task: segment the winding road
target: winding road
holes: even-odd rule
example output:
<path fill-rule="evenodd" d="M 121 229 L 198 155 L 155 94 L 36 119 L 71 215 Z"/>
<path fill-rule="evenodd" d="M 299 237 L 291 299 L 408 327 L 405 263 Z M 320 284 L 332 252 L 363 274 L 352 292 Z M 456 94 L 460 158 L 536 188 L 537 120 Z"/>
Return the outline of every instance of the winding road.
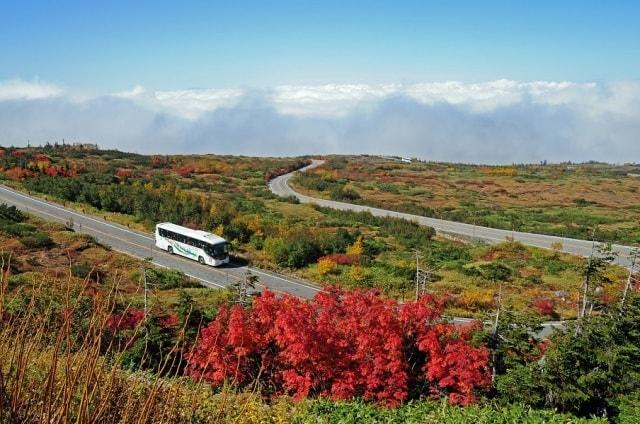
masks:
<path fill-rule="evenodd" d="M 585 257 L 590 255 L 593 243 L 591 241 L 569 238 L 491 228 L 427 217 L 372 207 L 318 198 L 308 196 L 294 191 L 288 183 L 295 171 L 272 179 L 269 185 L 270 189 L 274 194 L 284 197 L 294 196 L 302 203 L 310 203 L 325 207 L 358 212 L 367 211 L 375 216 L 400 218 L 416 222 L 433 228 L 438 232 L 463 236 L 493 243 L 503 242 L 508 236 L 526 245 L 550 249 L 553 243 L 561 242 L 563 252 Z M 633 247 L 615 244 L 612 249 L 618 254 L 616 263 L 628 268 L 631 264 L 629 258 L 632 248 Z M 300 169 L 300 173 L 319 166 L 325 162 L 321 160 L 313 160 L 312 164 Z"/>
<path fill-rule="evenodd" d="M 178 269 L 190 277 L 201 282 L 205 287 L 222 288 L 244 277 L 248 267 L 235 263 L 216 268 L 201 265 L 194 261 L 156 249 L 153 236 L 107 220 L 101 217 L 79 212 L 52 202 L 45 201 L 0 184 L 0 202 L 15 206 L 24 211 L 47 220 L 65 223 L 73 222 L 74 230 L 94 236 L 97 241 L 123 253 L 139 258 L 151 258 L 151 262 L 158 266 Z M 526 245 L 549 248 L 552 242 L 561 241 L 565 252 L 587 257 L 591 251 L 592 243 L 588 241 L 527 233 L 508 231 L 425 217 L 365 206 L 311 197 L 294 191 L 287 183 L 297 171 L 274 178 L 269 184 L 271 191 L 280 196 L 295 196 L 302 203 L 313 203 L 323 206 L 342 210 L 367 211 L 376 216 L 398 217 L 433 227 L 438 232 L 461 235 L 493 242 L 499 242 L 510 236 Z M 290 276 L 252 267 L 250 271 L 259 277 L 259 286 L 280 293 L 286 293 L 299 297 L 309 299 L 322 289 L 308 281 L 303 280 Z M 543 323 L 543 328 L 537 337 L 543 337 L 551 333 L 553 329 L 564 326 L 562 321 L 551 321 Z M 631 247 L 615 245 L 614 249 L 620 254 L 618 260 L 621 265 L 629 266 L 628 256 Z M 311 165 L 301 169 L 302 172 L 321 165 L 324 161 L 314 160 Z M 452 318 L 453 322 L 464 323 L 472 320 L 464 318 Z"/>

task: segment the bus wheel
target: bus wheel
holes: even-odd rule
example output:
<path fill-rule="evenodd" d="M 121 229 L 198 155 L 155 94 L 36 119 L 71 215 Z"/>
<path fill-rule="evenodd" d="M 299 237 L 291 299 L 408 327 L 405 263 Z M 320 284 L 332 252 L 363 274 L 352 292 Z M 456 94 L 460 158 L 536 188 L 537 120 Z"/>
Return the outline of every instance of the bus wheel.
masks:
<path fill-rule="evenodd" d="M 172 246 L 168 246 L 167 251 L 169 254 L 173 254 L 173 248 Z"/>
<path fill-rule="evenodd" d="M 200 264 L 204 264 L 205 262 L 203 257 L 201 256 L 199 256 L 198 261 Z"/>

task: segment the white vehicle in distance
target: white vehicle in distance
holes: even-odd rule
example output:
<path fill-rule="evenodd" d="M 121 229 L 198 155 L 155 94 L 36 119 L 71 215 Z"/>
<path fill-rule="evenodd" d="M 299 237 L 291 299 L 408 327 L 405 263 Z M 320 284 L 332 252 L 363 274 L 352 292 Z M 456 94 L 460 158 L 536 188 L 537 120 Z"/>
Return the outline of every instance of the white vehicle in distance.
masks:
<path fill-rule="evenodd" d="M 155 235 L 156 245 L 159 249 L 164 250 L 171 254 L 178 254 L 197 261 L 203 264 L 214 266 L 218 266 L 229 262 L 228 242 L 223 238 L 214 234 L 199 230 L 195 230 L 171 223 L 161 223 L 156 225 Z"/>

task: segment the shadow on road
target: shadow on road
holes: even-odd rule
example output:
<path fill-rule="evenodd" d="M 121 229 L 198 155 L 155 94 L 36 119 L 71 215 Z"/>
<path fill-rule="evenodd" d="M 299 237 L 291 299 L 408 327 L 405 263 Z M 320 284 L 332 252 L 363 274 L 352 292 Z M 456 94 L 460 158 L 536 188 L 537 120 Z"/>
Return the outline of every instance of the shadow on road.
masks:
<path fill-rule="evenodd" d="M 236 268 L 241 268 L 246 266 L 250 263 L 246 260 L 242 258 L 231 256 L 230 258 L 230 262 L 227 264 L 223 264 L 222 266 L 218 267 L 222 269 L 229 268 L 231 269 Z"/>

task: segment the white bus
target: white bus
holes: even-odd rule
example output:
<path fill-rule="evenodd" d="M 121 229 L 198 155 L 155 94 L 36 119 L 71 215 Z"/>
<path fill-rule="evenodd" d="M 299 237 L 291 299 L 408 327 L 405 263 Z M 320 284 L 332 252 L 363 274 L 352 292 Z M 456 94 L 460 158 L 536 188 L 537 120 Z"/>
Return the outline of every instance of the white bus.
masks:
<path fill-rule="evenodd" d="M 156 245 L 159 249 L 164 250 L 171 254 L 178 254 L 211 266 L 218 266 L 229 262 L 228 243 L 224 238 L 204 231 L 190 229 L 185 227 L 170 223 L 161 223 L 156 225 L 155 237 Z"/>

